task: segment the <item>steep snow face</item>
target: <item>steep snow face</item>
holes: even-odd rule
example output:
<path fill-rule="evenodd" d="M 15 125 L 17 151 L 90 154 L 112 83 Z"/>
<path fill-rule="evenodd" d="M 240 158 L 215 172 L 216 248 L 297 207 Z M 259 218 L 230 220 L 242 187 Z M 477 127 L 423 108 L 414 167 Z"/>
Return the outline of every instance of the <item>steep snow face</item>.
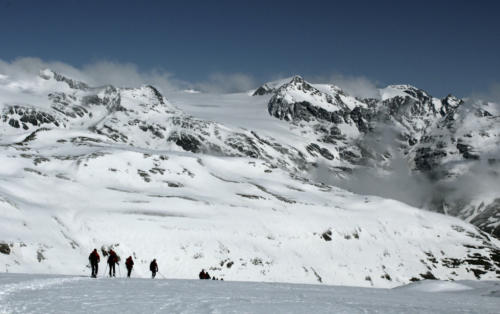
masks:
<path fill-rule="evenodd" d="M 227 280 L 276 281 L 390 287 L 425 278 L 458 279 L 498 279 L 499 261 L 498 241 L 459 219 L 423 211 L 393 200 L 359 195 L 311 180 L 307 175 L 317 162 L 326 161 L 333 167 L 348 164 L 339 153 L 348 151 L 348 139 L 343 137 L 335 143 L 319 142 L 325 131 L 313 128 L 319 119 L 306 123 L 295 121 L 291 124 L 275 119 L 276 126 L 263 128 L 262 133 L 242 128 L 251 126 L 245 116 L 238 117 L 228 126 L 186 114 L 166 100 L 155 88 L 148 86 L 132 89 L 110 87 L 92 88 L 55 75 L 39 82 L 53 86 L 54 91 L 45 86 L 32 93 L 41 97 L 37 105 L 31 105 L 22 94 L 16 96 L 27 109 L 35 111 L 36 124 L 22 121 L 26 114 L 8 113 L 15 104 L 4 101 L 0 153 L 0 265 L 10 272 L 88 274 L 87 256 L 94 247 L 102 252 L 112 247 L 123 257 L 135 257 L 138 276 L 148 276 L 147 264 L 154 256 L 160 261 L 162 273 L 171 278 L 196 278 L 202 268 Z M 229 110 L 233 99 L 247 99 L 241 105 L 264 105 L 248 95 L 231 95 L 220 98 L 220 111 Z M 250 108 L 246 108 L 258 125 L 267 120 Z M 43 113 L 51 115 L 58 124 L 44 122 L 37 117 Z M 199 94 L 184 94 L 184 101 L 201 100 Z M 207 109 L 192 105 L 191 110 L 207 115 Z M 323 93 L 307 87 L 306 94 Z M 292 85 L 302 86 L 296 77 Z M 11 119 L 19 123 L 18 127 L 9 123 Z"/>
<path fill-rule="evenodd" d="M 14 274 L 0 274 L 0 313 L 87 313 L 95 309 L 101 312 L 152 313 L 162 312 L 171 313 L 321 313 L 455 313 L 461 312 L 486 314 L 498 312 L 498 282 L 475 282 L 465 281 L 453 282 L 427 281 L 395 289 L 373 289 L 350 287 L 310 285 L 296 285 L 277 283 L 254 283 L 214 281 L 129 279 L 94 279 L 64 276 L 49 276 Z"/>

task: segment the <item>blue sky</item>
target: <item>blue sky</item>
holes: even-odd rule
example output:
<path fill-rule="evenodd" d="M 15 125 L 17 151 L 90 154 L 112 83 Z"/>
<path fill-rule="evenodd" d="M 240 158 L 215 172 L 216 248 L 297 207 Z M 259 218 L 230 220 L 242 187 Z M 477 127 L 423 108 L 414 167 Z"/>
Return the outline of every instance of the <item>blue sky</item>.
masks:
<path fill-rule="evenodd" d="M 260 83 L 277 77 L 300 74 L 313 80 L 328 79 L 336 75 L 347 77 L 363 77 L 381 86 L 396 83 L 409 83 L 425 89 L 438 97 L 451 93 L 463 96 L 486 90 L 493 84 L 500 82 L 500 1 L 258 1 L 125 1 L 28 1 L 24 0 L 12 1 L 0 0 L 0 59 L 9 62 L 20 57 L 37 57 L 47 61 L 58 61 L 79 67 L 102 61 L 135 64 L 139 71 L 166 71 L 179 80 L 194 82 L 203 81 L 217 73 L 241 73 Z"/>

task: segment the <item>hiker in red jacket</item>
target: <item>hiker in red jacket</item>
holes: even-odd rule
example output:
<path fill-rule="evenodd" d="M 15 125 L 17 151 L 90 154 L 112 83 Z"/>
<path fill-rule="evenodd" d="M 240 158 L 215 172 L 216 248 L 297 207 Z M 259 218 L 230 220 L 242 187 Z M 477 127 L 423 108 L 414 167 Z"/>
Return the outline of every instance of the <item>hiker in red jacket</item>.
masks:
<path fill-rule="evenodd" d="M 153 260 L 150 264 L 150 270 L 152 273 L 152 278 L 154 279 L 157 272 L 159 271 L 158 266 L 156 260 L 157 259 L 153 259 Z"/>
<path fill-rule="evenodd" d="M 125 264 L 127 269 L 127 277 L 130 278 L 134 263 L 132 258 L 130 255 L 126 260 Z"/>
<path fill-rule="evenodd" d="M 115 264 L 118 264 L 119 260 L 119 258 L 115 251 L 111 249 L 110 249 L 107 263 L 109 264 L 109 276 L 112 277 L 116 277 Z"/>
<path fill-rule="evenodd" d="M 96 249 L 94 249 L 90 254 L 89 256 L 89 260 L 92 270 L 91 278 L 95 278 L 97 277 L 98 269 L 98 264 L 100 261 L 100 257 Z"/>

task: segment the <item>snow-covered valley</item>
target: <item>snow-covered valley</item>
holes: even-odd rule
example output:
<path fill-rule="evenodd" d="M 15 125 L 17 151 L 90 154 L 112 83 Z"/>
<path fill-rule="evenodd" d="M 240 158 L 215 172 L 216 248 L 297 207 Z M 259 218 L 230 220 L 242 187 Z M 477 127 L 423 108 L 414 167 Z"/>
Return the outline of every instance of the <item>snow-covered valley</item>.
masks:
<path fill-rule="evenodd" d="M 255 283 L 212 281 L 135 279 L 92 279 L 79 277 L 18 274 L 0 274 L 0 313 L 84 313 L 95 312 L 148 313 L 404 313 L 497 313 L 500 302 L 500 287 L 498 282 L 484 281 L 480 282 L 464 281 L 457 282 L 425 281 L 394 289 L 376 289 L 352 287 L 289 284 L 275 283 Z"/>
<path fill-rule="evenodd" d="M 337 111 L 366 107 L 353 97 L 341 94 L 336 99 L 323 92 L 330 90 L 324 85 L 313 91 L 298 77 L 291 78 L 290 85 L 268 94 L 252 97 L 252 93 L 224 95 L 174 93 L 166 98 L 154 87 L 144 86 L 137 88 L 93 87 L 47 70 L 24 82 L 3 77 L 0 86 L 0 267 L 6 272 L 88 275 L 87 256 L 94 247 L 102 251 L 113 247 L 122 258 L 132 254 L 137 264 L 135 277 L 148 277 L 147 266 L 153 257 L 158 259 L 160 271 L 169 278 L 194 279 L 202 268 L 227 281 L 255 281 L 328 284 L 373 287 L 393 287 L 424 279 L 463 280 L 497 280 L 500 275 L 500 240 L 462 219 L 424 210 L 385 197 L 357 194 L 316 179 L 324 167 L 325 175 L 334 173 L 347 178 L 359 165 L 361 148 L 351 143 L 362 133 L 363 114 L 346 117 Z M 481 144 L 486 156 L 494 151 L 499 138 L 493 133 Z M 483 119 L 486 127 L 498 133 L 498 113 L 490 110 L 496 116 Z M 488 231 L 499 227 L 495 208 L 486 218 Z M 300 101 L 307 109 L 288 110 L 292 101 Z M 317 102 L 323 111 L 314 109 L 303 101 Z M 297 112 L 307 120 L 291 121 Z M 451 162 L 467 169 L 451 155 Z"/>

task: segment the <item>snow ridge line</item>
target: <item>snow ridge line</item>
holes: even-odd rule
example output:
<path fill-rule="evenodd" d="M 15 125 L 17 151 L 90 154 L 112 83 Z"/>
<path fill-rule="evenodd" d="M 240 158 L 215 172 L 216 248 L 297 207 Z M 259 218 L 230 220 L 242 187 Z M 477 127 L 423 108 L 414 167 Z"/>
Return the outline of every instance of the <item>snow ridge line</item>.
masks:
<path fill-rule="evenodd" d="M 8 302 L 5 300 L 8 296 L 24 290 L 37 290 L 52 286 L 69 282 L 82 280 L 84 278 L 53 278 L 49 279 L 41 279 L 25 281 L 13 284 L 0 285 L 0 314 L 9 313 L 13 313 L 9 309 Z"/>

